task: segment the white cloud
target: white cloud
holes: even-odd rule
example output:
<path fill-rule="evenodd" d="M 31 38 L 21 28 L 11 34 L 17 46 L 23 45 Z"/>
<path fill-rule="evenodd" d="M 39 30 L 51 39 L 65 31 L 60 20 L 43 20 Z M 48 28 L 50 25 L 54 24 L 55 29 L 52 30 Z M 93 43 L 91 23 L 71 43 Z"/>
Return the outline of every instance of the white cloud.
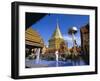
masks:
<path fill-rule="evenodd" d="M 68 35 L 63 35 L 64 40 L 71 42 L 72 42 L 72 37 Z"/>
<path fill-rule="evenodd" d="M 64 40 L 67 41 L 68 45 L 68 47 L 72 47 L 73 45 L 72 36 L 68 35 L 63 35 Z M 78 36 L 75 36 L 76 41 L 78 45 L 82 45 L 81 44 L 80 36 L 76 35 Z"/>
<path fill-rule="evenodd" d="M 71 41 L 72 41 L 72 38 L 69 36 L 65 35 L 63 36 L 64 40 Z"/>

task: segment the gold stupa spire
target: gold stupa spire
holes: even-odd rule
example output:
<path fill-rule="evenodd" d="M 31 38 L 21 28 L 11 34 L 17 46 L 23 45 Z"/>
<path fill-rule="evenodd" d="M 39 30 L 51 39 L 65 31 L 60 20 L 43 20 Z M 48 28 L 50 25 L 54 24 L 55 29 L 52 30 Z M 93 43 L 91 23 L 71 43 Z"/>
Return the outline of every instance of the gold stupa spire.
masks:
<path fill-rule="evenodd" d="M 57 21 L 56 28 L 50 40 L 49 41 L 49 48 L 56 49 L 60 49 L 62 42 L 64 42 L 64 40 L 61 33 L 58 22 L 58 19 Z"/>
<path fill-rule="evenodd" d="M 59 27 L 58 20 L 57 18 L 57 22 L 56 29 L 53 34 L 51 39 L 58 38 L 64 39 L 63 38 Z"/>

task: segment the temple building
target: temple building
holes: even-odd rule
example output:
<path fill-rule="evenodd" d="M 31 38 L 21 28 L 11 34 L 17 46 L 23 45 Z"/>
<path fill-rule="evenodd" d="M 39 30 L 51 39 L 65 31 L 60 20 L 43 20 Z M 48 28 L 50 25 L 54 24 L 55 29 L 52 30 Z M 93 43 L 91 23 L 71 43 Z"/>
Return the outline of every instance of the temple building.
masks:
<path fill-rule="evenodd" d="M 29 27 L 25 32 L 25 37 L 26 51 L 26 56 L 30 55 L 32 51 L 33 53 L 34 49 L 38 48 L 42 49 L 44 46 L 44 42 L 42 38 L 37 31 L 33 30 L 32 27 Z"/>
<path fill-rule="evenodd" d="M 81 28 L 80 33 L 81 31 L 81 45 L 82 49 L 86 55 L 89 51 L 89 25 L 88 24 L 86 25 L 85 26 Z"/>
<path fill-rule="evenodd" d="M 66 47 L 65 42 L 60 31 L 59 25 L 58 22 L 55 30 L 53 34 L 49 40 L 49 49 L 53 49 L 58 50 L 61 48 L 65 49 Z"/>
<path fill-rule="evenodd" d="M 89 64 L 89 24 L 86 25 L 80 29 L 81 37 L 81 49 L 84 56 L 84 58 L 87 64 Z"/>

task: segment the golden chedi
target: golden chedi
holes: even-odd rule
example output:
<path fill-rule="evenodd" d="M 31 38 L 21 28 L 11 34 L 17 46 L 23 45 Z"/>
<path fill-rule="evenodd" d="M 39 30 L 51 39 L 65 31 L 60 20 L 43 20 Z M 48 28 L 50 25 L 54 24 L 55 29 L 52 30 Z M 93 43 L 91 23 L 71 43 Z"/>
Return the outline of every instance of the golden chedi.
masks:
<path fill-rule="evenodd" d="M 64 40 L 60 31 L 59 24 L 57 23 L 56 29 L 53 34 L 49 41 L 49 48 L 57 50 L 60 49 L 62 41 L 63 43 L 64 41 Z"/>

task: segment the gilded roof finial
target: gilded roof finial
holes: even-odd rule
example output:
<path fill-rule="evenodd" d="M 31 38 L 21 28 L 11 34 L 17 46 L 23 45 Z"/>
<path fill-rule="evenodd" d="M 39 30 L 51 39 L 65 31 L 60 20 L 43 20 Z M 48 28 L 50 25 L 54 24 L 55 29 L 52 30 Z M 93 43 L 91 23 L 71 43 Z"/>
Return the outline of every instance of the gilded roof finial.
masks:
<path fill-rule="evenodd" d="M 62 39 L 63 38 L 61 33 L 60 30 L 58 21 L 58 17 L 57 20 L 57 21 L 56 25 L 57 23 L 56 28 L 52 36 L 52 40 L 54 38 L 61 38 Z"/>

